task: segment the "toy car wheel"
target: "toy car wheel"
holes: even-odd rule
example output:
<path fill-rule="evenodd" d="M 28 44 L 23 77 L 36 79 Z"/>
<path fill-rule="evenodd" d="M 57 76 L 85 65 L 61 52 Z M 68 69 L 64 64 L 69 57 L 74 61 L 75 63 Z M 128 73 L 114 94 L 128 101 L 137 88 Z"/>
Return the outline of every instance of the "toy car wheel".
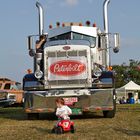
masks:
<path fill-rule="evenodd" d="M 71 133 L 75 133 L 75 129 L 74 126 L 71 126 Z"/>
<path fill-rule="evenodd" d="M 55 129 L 54 127 L 51 131 L 51 133 L 55 133 Z"/>
<path fill-rule="evenodd" d="M 62 127 L 57 127 L 56 130 L 56 134 L 63 134 L 64 133 Z"/>

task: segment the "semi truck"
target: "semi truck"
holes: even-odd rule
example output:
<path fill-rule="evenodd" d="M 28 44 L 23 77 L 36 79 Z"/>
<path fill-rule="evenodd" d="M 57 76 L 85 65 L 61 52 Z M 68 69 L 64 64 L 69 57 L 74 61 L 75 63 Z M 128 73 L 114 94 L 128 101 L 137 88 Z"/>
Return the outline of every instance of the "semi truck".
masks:
<path fill-rule="evenodd" d="M 110 59 L 110 54 L 112 49 L 116 54 L 119 50 L 119 33 L 110 33 L 108 28 L 108 5 L 111 0 L 105 0 L 103 4 L 103 14 L 104 28 L 102 31 L 94 22 L 92 26 L 90 21 L 86 21 L 86 24 L 72 22 L 68 23 L 63 23 L 57 22 L 54 28 L 50 25 L 47 33 L 44 32 L 44 12 L 43 7 L 38 1 L 36 4 L 38 10 L 39 24 L 39 35 L 28 35 L 28 46 L 29 54 L 33 59 L 33 73 L 26 74 L 23 79 L 24 99 L 24 109 L 27 114 L 28 118 L 38 118 L 40 113 L 54 113 L 56 109 L 55 101 L 57 97 L 62 97 L 67 105 L 72 109 L 72 115 L 78 115 L 85 114 L 89 112 L 94 112 L 99 111 L 103 112 L 103 116 L 107 118 L 114 118 L 116 111 L 116 106 L 115 77 L 115 73 L 112 69 Z"/>

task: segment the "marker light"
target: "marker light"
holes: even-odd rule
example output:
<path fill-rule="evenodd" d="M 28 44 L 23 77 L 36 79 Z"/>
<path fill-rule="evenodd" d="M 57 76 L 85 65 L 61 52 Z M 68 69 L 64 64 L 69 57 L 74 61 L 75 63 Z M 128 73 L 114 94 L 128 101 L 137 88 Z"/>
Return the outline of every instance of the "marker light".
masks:
<path fill-rule="evenodd" d="M 62 23 L 62 27 L 65 27 L 65 25 L 66 24 Z"/>
<path fill-rule="evenodd" d="M 52 25 L 49 25 L 49 28 L 52 29 Z"/>
<path fill-rule="evenodd" d="M 72 23 L 71 21 L 70 26 L 73 26 L 73 22 Z"/>
<path fill-rule="evenodd" d="M 108 71 L 112 71 L 113 70 L 112 66 L 110 66 L 106 69 L 108 69 Z"/>
<path fill-rule="evenodd" d="M 96 23 L 93 23 L 93 27 L 96 27 Z"/>
<path fill-rule="evenodd" d="M 86 21 L 86 25 L 89 26 L 90 26 L 90 21 Z"/>
<path fill-rule="evenodd" d="M 58 28 L 60 26 L 60 22 L 57 22 L 56 25 Z"/>

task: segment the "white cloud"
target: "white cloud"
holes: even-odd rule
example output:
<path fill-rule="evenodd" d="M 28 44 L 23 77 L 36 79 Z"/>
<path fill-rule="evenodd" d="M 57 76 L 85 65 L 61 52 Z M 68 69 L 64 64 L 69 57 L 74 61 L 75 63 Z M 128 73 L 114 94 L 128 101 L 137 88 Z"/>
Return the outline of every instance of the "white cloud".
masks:
<path fill-rule="evenodd" d="M 60 6 L 74 6 L 78 4 L 79 0 L 63 0 L 62 2 L 61 0 Z"/>
<path fill-rule="evenodd" d="M 78 0 L 65 0 L 66 4 L 67 4 L 71 6 L 77 5 L 78 4 Z"/>

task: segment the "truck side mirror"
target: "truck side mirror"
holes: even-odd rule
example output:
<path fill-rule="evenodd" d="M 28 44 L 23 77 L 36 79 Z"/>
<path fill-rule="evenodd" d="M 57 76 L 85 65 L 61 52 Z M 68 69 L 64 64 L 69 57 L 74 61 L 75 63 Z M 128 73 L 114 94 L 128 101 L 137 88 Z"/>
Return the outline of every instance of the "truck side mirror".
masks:
<path fill-rule="evenodd" d="M 29 55 L 32 57 L 34 57 L 36 54 L 34 49 L 30 49 L 29 51 Z"/>
<path fill-rule="evenodd" d="M 114 36 L 114 48 L 113 49 L 114 53 L 118 53 L 119 52 L 120 42 L 120 37 L 118 33 L 115 33 Z"/>
<path fill-rule="evenodd" d="M 32 44 L 33 46 L 32 41 L 32 36 L 28 36 L 28 50 L 31 50 L 32 48 Z"/>
<path fill-rule="evenodd" d="M 35 50 L 33 48 L 33 40 L 32 36 L 28 36 L 28 45 L 29 55 L 32 57 L 36 56 L 35 55 Z"/>

